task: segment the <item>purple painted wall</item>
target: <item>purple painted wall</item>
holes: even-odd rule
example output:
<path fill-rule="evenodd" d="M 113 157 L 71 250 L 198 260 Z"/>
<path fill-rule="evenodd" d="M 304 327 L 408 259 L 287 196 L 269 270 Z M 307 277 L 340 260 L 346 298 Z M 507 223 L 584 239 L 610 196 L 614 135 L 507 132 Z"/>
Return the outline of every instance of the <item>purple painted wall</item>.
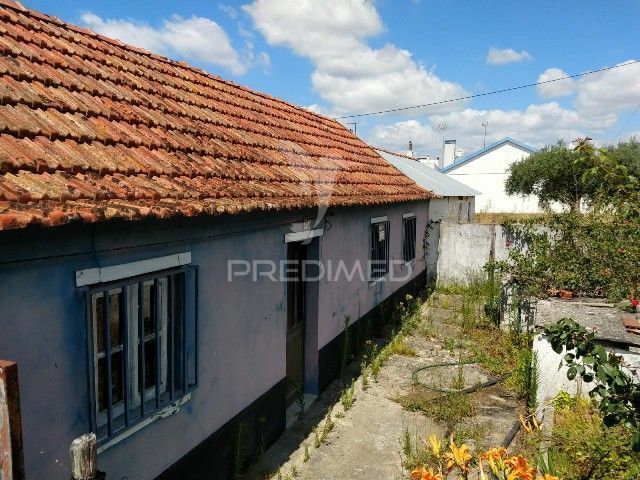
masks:
<path fill-rule="evenodd" d="M 124 224 L 75 225 L 54 229 L 0 232 L 0 357 L 19 362 L 26 474 L 28 479 L 68 480 L 68 444 L 90 429 L 87 354 L 87 327 L 84 298 L 75 285 L 76 270 L 119 264 L 187 251 L 192 252 L 192 263 L 199 266 L 199 384 L 188 403 L 177 413 L 148 426 L 99 455 L 99 467 L 112 479 L 147 480 L 155 477 L 285 377 L 286 284 L 261 278 L 255 283 L 250 277 L 236 278 L 230 285 L 227 281 L 227 259 L 287 259 L 284 235 L 290 231 L 290 223 L 316 216 L 314 211 Z M 427 202 L 366 208 L 339 209 L 329 212 L 324 236 L 316 241 L 321 260 L 368 260 L 370 217 L 387 215 L 391 223 L 390 258 L 401 259 L 402 214 L 411 211 L 417 215 L 416 259 L 413 276 L 424 269 L 422 240 L 427 219 Z M 319 349 L 342 331 L 345 314 L 356 320 L 402 284 L 382 281 L 372 286 L 366 281 L 319 282 L 316 344 Z"/>

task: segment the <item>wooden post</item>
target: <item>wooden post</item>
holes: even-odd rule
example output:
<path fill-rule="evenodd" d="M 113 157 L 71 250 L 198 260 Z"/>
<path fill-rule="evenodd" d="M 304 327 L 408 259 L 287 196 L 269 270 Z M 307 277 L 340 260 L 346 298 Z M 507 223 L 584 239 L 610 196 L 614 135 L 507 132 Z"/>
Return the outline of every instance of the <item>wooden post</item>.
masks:
<path fill-rule="evenodd" d="M 24 480 L 24 468 L 22 442 L 21 419 L 18 374 L 17 363 L 0 360 L 0 478 L 4 480 Z"/>
<path fill-rule="evenodd" d="M 70 450 L 70 461 L 72 476 L 72 480 L 94 480 L 98 479 L 97 464 L 97 441 L 94 433 L 88 433 L 76 439 L 71 443 Z"/>

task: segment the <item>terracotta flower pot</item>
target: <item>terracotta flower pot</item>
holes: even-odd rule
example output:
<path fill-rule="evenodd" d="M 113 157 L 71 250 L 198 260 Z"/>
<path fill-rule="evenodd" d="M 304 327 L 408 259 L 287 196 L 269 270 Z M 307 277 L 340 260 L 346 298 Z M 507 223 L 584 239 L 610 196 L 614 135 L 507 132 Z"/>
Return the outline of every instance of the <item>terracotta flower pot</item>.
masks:
<path fill-rule="evenodd" d="M 568 290 L 560 290 L 559 294 L 560 298 L 567 300 L 569 300 L 573 298 L 573 292 Z"/>

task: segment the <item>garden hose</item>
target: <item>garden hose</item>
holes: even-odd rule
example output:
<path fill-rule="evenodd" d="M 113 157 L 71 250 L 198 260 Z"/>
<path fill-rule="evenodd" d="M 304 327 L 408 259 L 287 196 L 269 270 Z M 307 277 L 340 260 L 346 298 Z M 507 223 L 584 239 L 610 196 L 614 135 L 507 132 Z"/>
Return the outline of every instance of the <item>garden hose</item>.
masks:
<path fill-rule="evenodd" d="M 498 377 L 476 385 L 459 390 L 432 386 L 425 384 L 417 380 L 417 373 L 429 369 L 441 367 L 478 364 L 478 362 L 474 360 L 466 360 L 468 361 L 456 362 L 441 362 L 420 367 L 413 370 L 412 374 L 412 378 L 415 384 L 418 384 L 430 390 L 446 394 L 459 393 L 469 394 L 484 388 L 490 387 L 507 379 L 512 374 L 505 374 Z"/>
<path fill-rule="evenodd" d="M 508 433 L 502 443 L 502 447 L 506 449 L 510 446 L 513 441 L 513 440 L 519 431 L 521 426 L 520 420 L 516 420 L 518 421 L 515 421 L 512 427 Z"/>

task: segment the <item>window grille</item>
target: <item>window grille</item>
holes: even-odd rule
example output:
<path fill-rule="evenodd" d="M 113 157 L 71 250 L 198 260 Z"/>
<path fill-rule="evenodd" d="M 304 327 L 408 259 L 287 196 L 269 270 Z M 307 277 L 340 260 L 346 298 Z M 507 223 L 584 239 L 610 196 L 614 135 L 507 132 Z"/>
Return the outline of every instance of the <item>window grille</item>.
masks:
<path fill-rule="evenodd" d="M 187 267 L 93 287 L 87 293 L 87 304 L 90 330 L 92 334 L 90 345 L 93 360 L 91 381 L 93 429 L 102 444 L 182 397 L 197 385 L 197 268 Z"/>
<path fill-rule="evenodd" d="M 405 262 L 409 262 L 415 258 L 416 236 L 416 216 L 411 216 L 413 217 L 403 218 L 403 258 Z"/>
<path fill-rule="evenodd" d="M 371 224 L 371 235 L 370 276 L 371 280 L 375 280 L 385 276 L 389 270 L 389 221 L 383 221 Z"/>

